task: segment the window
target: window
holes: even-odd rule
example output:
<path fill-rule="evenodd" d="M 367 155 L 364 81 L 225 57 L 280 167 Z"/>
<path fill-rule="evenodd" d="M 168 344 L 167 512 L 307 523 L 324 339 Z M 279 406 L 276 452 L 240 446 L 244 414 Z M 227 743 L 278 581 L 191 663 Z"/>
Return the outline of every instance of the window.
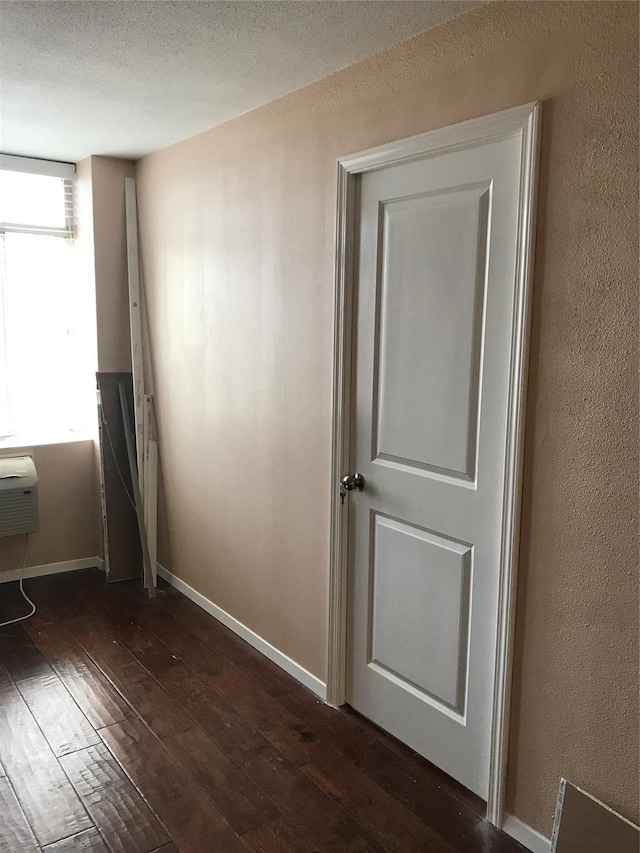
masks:
<path fill-rule="evenodd" d="M 0 440 L 4 444 L 45 443 L 84 437 L 91 434 L 95 420 L 94 372 L 95 366 L 94 297 L 89 283 L 83 281 L 76 268 L 73 239 L 72 166 L 3 155 L 0 159 Z"/>

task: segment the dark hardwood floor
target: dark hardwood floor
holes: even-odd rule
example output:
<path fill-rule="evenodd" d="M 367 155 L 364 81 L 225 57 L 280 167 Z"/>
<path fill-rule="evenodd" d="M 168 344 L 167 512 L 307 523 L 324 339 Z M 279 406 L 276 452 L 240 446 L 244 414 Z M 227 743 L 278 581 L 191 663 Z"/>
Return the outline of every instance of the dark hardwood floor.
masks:
<path fill-rule="evenodd" d="M 89 570 L 25 581 L 25 588 L 39 609 L 33 619 L 0 629 L 0 853 L 69 853 L 82 850 L 118 853 L 316 853 L 320 851 L 366 853 L 513 853 L 524 849 L 481 819 L 483 803 L 403 745 L 351 711 L 332 709 L 186 598 L 163 584 L 152 602 L 135 583 L 105 586 L 102 572 Z M 0 584 L 0 622 L 25 612 L 16 584 Z"/>

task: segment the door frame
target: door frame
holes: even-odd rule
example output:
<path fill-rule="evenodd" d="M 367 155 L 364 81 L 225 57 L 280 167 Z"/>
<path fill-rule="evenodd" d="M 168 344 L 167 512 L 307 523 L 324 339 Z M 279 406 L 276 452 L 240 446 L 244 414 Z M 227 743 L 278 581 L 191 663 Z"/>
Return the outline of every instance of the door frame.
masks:
<path fill-rule="evenodd" d="M 334 312 L 333 393 L 327 702 L 337 707 L 345 703 L 346 688 L 347 603 L 349 502 L 341 503 L 337 483 L 348 470 L 350 456 L 353 313 L 355 288 L 356 186 L 359 175 L 451 150 L 459 150 L 515 136 L 521 138 L 521 155 L 514 308 L 512 319 L 512 347 L 510 359 L 506 453 L 500 552 L 498 613 L 487 814 L 487 819 L 496 826 L 503 825 L 512 677 L 524 440 L 534 248 L 536 202 L 542 103 L 536 101 L 342 157 L 337 162 L 337 198 Z"/>

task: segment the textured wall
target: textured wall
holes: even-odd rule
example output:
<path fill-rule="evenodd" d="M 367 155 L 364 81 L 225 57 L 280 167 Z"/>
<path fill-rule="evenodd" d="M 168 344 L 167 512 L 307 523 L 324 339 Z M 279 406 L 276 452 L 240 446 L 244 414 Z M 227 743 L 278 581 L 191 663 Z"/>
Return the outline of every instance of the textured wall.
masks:
<path fill-rule="evenodd" d="M 98 483 L 95 462 L 95 447 L 92 440 L 52 445 L 44 445 L 32 448 L 38 476 L 38 491 L 40 518 L 40 532 L 30 534 L 27 555 L 27 566 L 34 566 L 96 556 L 102 554 L 102 541 Z M 0 538 L 0 572 L 19 569 L 23 560 L 24 536 Z M 11 454 L 20 455 L 26 448 L 16 448 Z"/>
<path fill-rule="evenodd" d="M 104 372 L 126 372 L 131 370 L 131 362 L 125 217 L 124 178 L 135 176 L 135 165 L 132 161 L 93 155 L 90 159 L 92 180 L 97 332 L 98 370 Z"/>
<path fill-rule="evenodd" d="M 181 577 L 317 675 L 324 677 L 326 657 L 335 158 L 350 152 L 535 99 L 545 100 L 528 421 L 515 687 L 509 771 L 509 811 L 548 836 L 559 777 L 564 774 L 632 818 L 637 811 L 637 389 L 635 379 L 637 299 L 637 127 L 638 5 L 634 3 L 518 3 L 493 3 L 251 113 L 143 160 L 139 167 L 143 249 L 166 500 L 162 559 Z"/>

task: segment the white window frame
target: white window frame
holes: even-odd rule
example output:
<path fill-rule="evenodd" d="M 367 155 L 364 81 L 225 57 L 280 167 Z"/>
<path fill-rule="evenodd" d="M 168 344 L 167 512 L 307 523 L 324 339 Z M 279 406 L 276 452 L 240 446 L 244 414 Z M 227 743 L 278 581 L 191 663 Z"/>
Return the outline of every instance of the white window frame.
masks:
<path fill-rule="evenodd" d="M 66 180 L 74 180 L 76 173 L 76 165 L 71 163 L 0 153 L 0 171 L 11 171 L 60 178 Z M 79 442 L 94 438 L 94 429 L 86 432 L 55 434 L 48 435 L 39 431 L 34 434 L 19 434 L 7 436 L 0 436 L 0 451 L 13 450 L 18 448 Z M 36 229 L 23 228 L 16 224 L 0 223 L 0 230 L 8 232 L 22 232 L 60 234 L 61 238 L 67 236 L 70 240 L 74 237 L 73 232 L 44 230 L 40 232 Z"/>

